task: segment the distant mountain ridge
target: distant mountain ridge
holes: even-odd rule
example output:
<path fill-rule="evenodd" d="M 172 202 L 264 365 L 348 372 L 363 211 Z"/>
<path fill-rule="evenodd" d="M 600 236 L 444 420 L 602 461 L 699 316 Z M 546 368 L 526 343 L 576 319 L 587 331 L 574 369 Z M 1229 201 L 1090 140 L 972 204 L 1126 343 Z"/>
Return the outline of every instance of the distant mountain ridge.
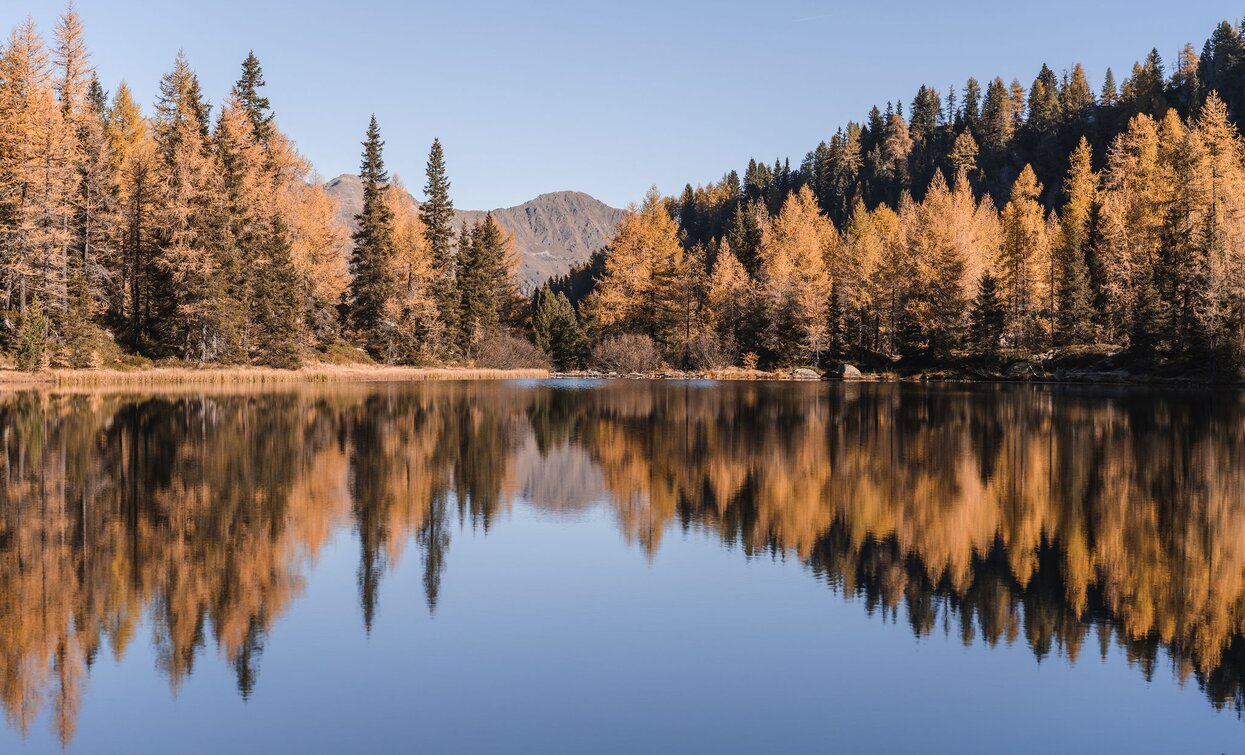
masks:
<path fill-rule="evenodd" d="M 518 277 L 522 287 L 529 290 L 550 277 L 565 273 L 574 265 L 588 259 L 592 253 L 606 244 L 625 214 L 623 210 L 611 207 L 585 193 L 573 191 L 562 191 L 543 194 L 518 206 L 491 210 L 493 217 L 503 228 L 514 235 L 514 248 L 519 261 Z M 353 228 L 354 216 L 362 209 L 363 187 L 359 178 L 351 174 L 343 174 L 325 183 L 326 192 L 338 202 L 339 216 L 347 226 Z M 487 211 L 479 210 L 456 210 L 457 227 L 483 219 Z"/>

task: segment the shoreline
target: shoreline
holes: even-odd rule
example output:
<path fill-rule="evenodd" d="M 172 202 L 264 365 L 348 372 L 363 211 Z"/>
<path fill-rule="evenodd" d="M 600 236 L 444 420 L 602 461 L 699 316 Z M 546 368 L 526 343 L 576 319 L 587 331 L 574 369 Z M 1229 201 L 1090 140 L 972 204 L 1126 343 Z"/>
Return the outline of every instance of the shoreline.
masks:
<path fill-rule="evenodd" d="M 0 389 L 60 387 L 127 387 L 195 385 L 230 386 L 317 383 L 418 382 L 464 380 L 541 379 L 553 374 L 545 369 L 495 369 L 460 367 L 393 367 L 369 365 L 316 365 L 295 369 L 285 369 L 254 367 L 153 367 L 128 370 L 110 368 L 52 369 L 29 373 L 12 370 L 0 370 Z"/>
<path fill-rule="evenodd" d="M 751 382 L 936 383 L 980 384 L 1107 385 L 1134 387 L 1161 387 L 1245 389 L 1245 380 L 1215 380 L 1200 376 L 1166 376 L 1122 371 L 1061 370 L 1055 373 L 1019 375 L 971 373 L 941 370 L 909 374 L 894 373 L 863 373 L 850 377 L 832 377 L 807 368 L 768 371 L 731 368 L 690 372 L 671 370 L 638 373 L 621 373 L 586 370 L 565 372 L 536 368 L 504 369 L 465 367 L 404 367 L 363 365 L 314 365 L 292 370 L 255 367 L 181 367 L 52 369 L 29 373 L 6 369 L 0 371 L 0 390 L 20 390 L 24 388 L 152 388 L 186 386 L 271 386 L 280 385 L 522 380 L 527 379 L 624 381 L 640 380 Z"/>

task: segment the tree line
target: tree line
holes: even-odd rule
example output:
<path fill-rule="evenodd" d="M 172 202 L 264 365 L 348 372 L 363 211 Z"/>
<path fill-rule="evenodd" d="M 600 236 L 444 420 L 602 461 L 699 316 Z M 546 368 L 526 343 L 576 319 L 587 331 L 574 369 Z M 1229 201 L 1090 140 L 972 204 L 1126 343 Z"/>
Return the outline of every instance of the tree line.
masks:
<path fill-rule="evenodd" d="M 374 118 L 365 138 L 361 171 L 366 197 L 352 237 L 336 218 L 336 207 L 309 164 L 277 125 L 259 61 L 253 53 L 244 60 L 238 81 L 214 113 L 184 53 L 161 80 L 154 112 L 145 116 L 125 81 L 107 94 L 91 64 L 80 18 L 71 5 L 59 19 L 49 46 L 30 19 L 18 25 L 0 48 L 0 345 L 20 368 L 84 367 L 139 358 L 197 363 L 296 366 L 307 358 L 330 359 L 362 346 L 373 358 L 391 364 L 463 359 L 512 321 L 519 307 L 509 237 L 491 218 L 456 232 L 442 147 L 434 142 L 428 165 L 427 201 L 416 207 L 384 168 L 379 130 Z"/>
<path fill-rule="evenodd" d="M 559 368 L 780 366 L 850 360 L 921 365 L 1026 356 L 1052 349 L 1123 350 L 1142 362 L 1229 368 L 1245 362 L 1245 151 L 1237 128 L 1245 112 L 1245 45 L 1238 25 L 1219 24 L 1200 54 L 1187 45 L 1170 72 L 1154 50 L 1118 86 L 1110 70 L 1097 94 L 1079 64 L 1060 76 L 1044 65 L 1032 84 L 968 81 L 960 92 L 921 87 L 909 106 L 892 103 L 841 129 L 796 165 L 757 163 L 671 198 L 652 192 L 623 221 L 606 249 L 524 300 L 516 287 L 511 237 L 491 218 L 457 229 L 443 148 L 434 140 L 418 205 L 385 167 L 380 126 L 371 119 L 362 150 L 363 207 L 350 230 L 343 227 L 311 166 L 277 125 L 258 59 L 251 53 L 223 104 L 212 108 L 184 54 L 162 79 L 154 112 L 145 116 L 124 82 L 107 94 L 93 71 L 79 16 L 70 6 L 47 46 L 30 20 L 16 27 L 0 51 L 0 350 L 25 369 L 151 360 L 292 367 L 306 360 L 355 360 L 363 349 L 376 361 L 394 364 L 507 362 L 506 367 L 550 361 Z"/>
<path fill-rule="evenodd" d="M 562 322 L 567 304 L 575 309 L 582 336 L 594 342 L 628 333 L 643 335 L 673 364 L 694 367 L 727 363 L 790 365 L 838 359 L 908 359 L 918 363 L 1030 354 L 1055 347 L 1116 347 L 1149 364 L 1198 360 L 1224 366 L 1245 361 L 1245 154 L 1238 127 L 1245 114 L 1245 47 L 1239 26 L 1223 22 L 1198 54 L 1186 45 L 1169 75 L 1155 50 L 1118 86 L 1109 69 L 1099 95 L 1094 93 L 1080 64 L 1059 76 L 1045 65 L 1029 87 L 996 79 L 984 88 L 971 78 L 960 92 L 921 87 L 906 112 L 902 103 L 873 109 L 864 123 L 850 123 L 809 153 L 800 164 L 750 162 L 742 178 L 735 172 L 667 199 L 653 191 L 625 220 L 607 250 L 538 293 L 537 309 Z M 586 346 L 561 361 L 584 360 Z"/>

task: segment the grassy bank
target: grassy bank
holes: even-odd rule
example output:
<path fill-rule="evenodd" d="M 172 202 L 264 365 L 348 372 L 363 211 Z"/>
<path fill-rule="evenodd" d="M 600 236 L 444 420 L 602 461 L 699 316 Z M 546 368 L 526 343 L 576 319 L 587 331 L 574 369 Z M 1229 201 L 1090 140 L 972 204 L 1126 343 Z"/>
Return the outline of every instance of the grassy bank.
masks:
<path fill-rule="evenodd" d="M 310 366 L 295 370 L 244 367 L 232 368 L 153 367 L 130 370 L 112 369 L 56 369 L 30 373 L 11 370 L 0 371 L 0 387 L 115 387 L 197 385 L 264 385 L 298 383 L 338 383 L 526 379 L 547 377 L 550 373 L 542 369 L 525 369 L 507 370 L 461 367 L 416 368 L 364 365 L 332 366 Z"/>

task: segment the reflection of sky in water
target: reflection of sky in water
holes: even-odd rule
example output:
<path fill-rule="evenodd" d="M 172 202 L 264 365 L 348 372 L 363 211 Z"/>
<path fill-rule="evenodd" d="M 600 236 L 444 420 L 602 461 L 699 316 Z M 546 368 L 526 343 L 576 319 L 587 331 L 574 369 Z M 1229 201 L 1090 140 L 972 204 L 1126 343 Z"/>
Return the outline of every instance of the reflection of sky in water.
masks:
<path fill-rule="evenodd" d="M 260 682 L 247 702 L 235 692 L 233 670 L 216 655 L 206 655 L 174 700 L 153 666 L 149 643 L 136 642 L 120 667 L 105 659 L 94 668 L 75 739 L 83 752 L 360 751 L 733 751 L 841 750 L 994 752 L 1041 751 L 1228 752 L 1242 741 L 1242 723 L 1230 712 L 1214 713 L 1195 690 L 1183 689 L 1165 672 L 1146 685 L 1113 645 L 1105 662 L 1088 652 L 1074 667 L 1056 657 L 1037 665 L 1024 643 L 991 649 L 938 635 L 917 641 L 908 628 L 836 597 L 791 560 L 745 559 L 702 534 L 668 538 L 652 563 L 621 541 L 607 512 L 598 509 L 584 521 L 559 524 L 521 504 L 489 534 L 456 531 L 435 617 L 424 607 L 418 559 L 405 559 L 385 579 L 372 635 L 365 635 L 357 610 L 357 541 L 347 532 L 338 533 L 311 574 L 307 590 L 276 624 L 264 652 Z M 37 725 L 28 741 L 31 751 L 60 751 L 47 726 Z"/>
<path fill-rule="evenodd" d="M 457 492 L 446 497 L 448 539 L 434 613 L 427 607 L 424 551 L 414 530 L 395 533 L 397 557 L 384 560 L 370 633 L 360 616 L 360 538 L 350 515 L 334 520 L 327 540 L 304 569 L 305 585 L 280 607 L 263 642 L 254 689 L 246 700 L 238 693 L 234 666 L 203 628 L 204 646 L 174 695 L 158 666 L 152 605 L 119 662 L 103 646 L 84 685 L 70 752 L 419 751 L 437 752 L 786 751 L 1050 751 L 1229 752 L 1245 741 L 1245 726 L 1231 710 L 1214 710 L 1192 677 L 1181 686 L 1164 651 L 1149 682 L 1114 640 L 1101 658 L 1095 628 L 1089 627 L 1073 665 L 1058 646 L 1037 662 L 1022 623 L 1017 636 L 989 647 L 979 631 L 966 647 L 961 641 L 953 589 L 926 589 L 920 598 L 934 603 L 933 631 L 915 636 L 902 599 L 895 609 L 826 586 L 822 559 L 844 555 L 822 543 L 811 567 L 790 549 L 747 546 L 718 518 L 689 504 L 659 522 L 664 534 L 650 553 L 637 538 L 616 498 L 620 469 L 653 491 L 669 483 L 669 472 L 747 452 L 762 456 L 761 466 L 799 458 L 797 426 L 763 440 L 748 423 L 795 415 L 818 421 L 863 409 L 814 407 L 826 386 L 774 388 L 779 402 L 796 401 L 772 416 L 751 403 L 740 409 L 740 436 L 706 441 L 712 430 L 692 424 L 685 459 L 645 456 L 670 441 L 682 422 L 677 413 L 646 428 L 644 419 L 681 408 L 678 387 L 637 387 L 562 436 L 571 440 L 542 445 L 526 422 L 500 422 L 510 428 L 499 468 L 480 475 L 501 478 L 512 497 L 487 519 L 459 513 Z M 1171 436 L 1187 406 L 1168 407 L 1156 417 L 1094 414 L 1092 402 L 1071 403 L 1067 420 L 1108 437 L 1122 423 Z M 23 746 L 13 728 L 0 728 L 0 752 L 60 752 L 47 699 Z M 1015 427 L 1023 426 L 1051 449 L 1051 436 L 1015 405 L 993 407 L 1014 425 L 1001 430 L 1015 467 Z M 1218 448 L 1192 447 L 1182 475 L 1219 453 L 1218 464 L 1238 465 L 1239 431 Z M 908 443 L 897 459 L 926 444 L 920 456 L 933 464 L 946 438 L 906 430 L 890 440 Z M 861 460 L 832 454 L 816 462 L 835 465 L 852 484 L 862 483 Z M 913 416 L 954 423 L 964 407 L 911 406 Z M 530 385 L 507 394 L 486 411 L 523 412 Z M 356 440 L 378 454 L 395 430 L 382 427 Z M 877 453 L 879 437 L 848 433 L 859 450 Z M 1061 472 L 1058 442 L 1049 456 L 1029 455 L 1025 464 L 1051 463 Z M 890 395 L 867 412 L 905 414 Z M 332 465 L 304 459 L 301 473 L 331 473 Z M 1144 556 L 1144 516 L 1130 536 Z M 458 445 L 451 458 L 484 463 Z M 1099 547 L 1109 547 L 1109 533 L 1094 533 Z M 1210 570 L 1210 564 L 1185 564 L 1186 571 Z M 975 393 L 957 390 L 950 394 L 971 402 Z M 1039 393 L 1024 410 L 1050 399 Z M 606 437 L 611 449 L 592 451 Z"/>

